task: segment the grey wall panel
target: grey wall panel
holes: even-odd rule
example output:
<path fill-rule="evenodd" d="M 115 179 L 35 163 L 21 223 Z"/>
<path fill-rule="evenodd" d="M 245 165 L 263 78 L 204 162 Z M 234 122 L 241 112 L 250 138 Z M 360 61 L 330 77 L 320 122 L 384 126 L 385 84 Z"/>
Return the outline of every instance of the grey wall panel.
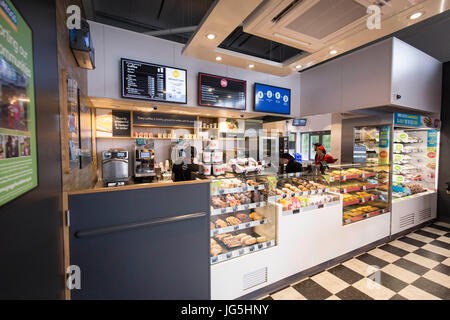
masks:
<path fill-rule="evenodd" d="M 33 31 L 33 49 L 36 109 L 38 166 L 38 187 L 0 207 L 0 299 L 64 299 L 64 274 L 62 244 L 61 159 L 60 148 L 57 53 L 55 0 L 32 1 L 26 0 L 12 0 L 14 4 Z"/>
<path fill-rule="evenodd" d="M 450 196 L 446 192 L 447 187 L 446 182 L 450 182 L 450 168 L 448 161 L 450 158 L 450 62 L 448 62 L 443 65 L 442 107 L 441 116 L 442 124 L 440 142 L 439 178 L 438 193 L 438 219 L 450 223 Z"/>
<path fill-rule="evenodd" d="M 72 299 L 210 299 L 209 230 L 209 183 L 188 185 L 76 195 L 69 196 L 70 220 L 70 257 L 72 265 L 78 265 L 81 269 L 81 290 L 72 290 Z M 129 224 L 153 222 L 157 219 L 169 219 L 199 212 L 199 215 L 187 219 L 150 224 L 133 227 Z M 116 230 L 106 229 L 114 226 Z"/>
<path fill-rule="evenodd" d="M 436 113 L 440 113 L 441 108 L 442 72 L 442 64 L 437 60 L 402 41 L 394 38 L 393 43 L 392 73 L 391 104 L 412 108 L 428 112 Z M 402 97 L 398 100 L 393 99 L 395 94 L 400 94 Z"/>

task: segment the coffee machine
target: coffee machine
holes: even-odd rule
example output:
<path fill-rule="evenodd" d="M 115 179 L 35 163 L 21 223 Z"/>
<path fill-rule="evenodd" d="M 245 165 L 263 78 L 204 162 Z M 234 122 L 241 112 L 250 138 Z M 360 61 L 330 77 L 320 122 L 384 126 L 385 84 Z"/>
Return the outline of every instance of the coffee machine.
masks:
<path fill-rule="evenodd" d="M 135 150 L 135 156 L 134 175 L 136 179 L 141 180 L 148 179 L 148 178 L 152 179 L 156 175 L 155 168 L 155 157 L 154 144 L 152 143 L 142 145 L 136 145 Z"/>

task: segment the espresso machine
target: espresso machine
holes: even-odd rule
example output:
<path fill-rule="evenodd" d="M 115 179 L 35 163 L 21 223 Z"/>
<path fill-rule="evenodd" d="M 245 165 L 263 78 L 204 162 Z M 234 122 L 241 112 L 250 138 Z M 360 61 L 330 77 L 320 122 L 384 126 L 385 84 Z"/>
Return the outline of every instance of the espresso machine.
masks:
<path fill-rule="evenodd" d="M 154 176 L 156 176 L 155 167 L 155 158 L 154 143 L 150 143 L 143 145 L 135 145 L 135 158 L 134 173 L 135 179 L 140 180 L 153 179 Z"/>

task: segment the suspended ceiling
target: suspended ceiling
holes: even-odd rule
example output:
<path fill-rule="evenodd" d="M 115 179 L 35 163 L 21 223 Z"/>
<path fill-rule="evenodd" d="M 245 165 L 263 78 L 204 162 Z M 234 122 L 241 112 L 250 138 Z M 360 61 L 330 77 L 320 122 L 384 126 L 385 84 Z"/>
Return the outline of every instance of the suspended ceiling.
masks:
<path fill-rule="evenodd" d="M 394 35 L 433 56 L 435 47 L 441 48 L 437 58 L 441 60 L 449 56 L 449 31 L 448 10 L 450 6 L 450 0 L 244 0 L 126 0 L 83 0 L 87 19 L 142 33 L 178 28 L 193 27 L 190 31 L 163 35 L 159 37 L 185 44 L 183 55 L 248 69 L 252 66 L 252 70 L 282 76 L 307 69 L 385 37 Z M 367 6 L 377 4 L 381 11 L 381 29 L 368 30 L 367 25 L 368 15 Z M 416 12 L 421 12 L 422 16 L 412 21 L 409 16 Z M 209 34 L 214 34 L 215 38 L 211 40 L 205 37 Z M 221 62 L 216 61 L 217 56 L 221 56 Z M 430 37 L 424 36 L 428 32 Z"/>

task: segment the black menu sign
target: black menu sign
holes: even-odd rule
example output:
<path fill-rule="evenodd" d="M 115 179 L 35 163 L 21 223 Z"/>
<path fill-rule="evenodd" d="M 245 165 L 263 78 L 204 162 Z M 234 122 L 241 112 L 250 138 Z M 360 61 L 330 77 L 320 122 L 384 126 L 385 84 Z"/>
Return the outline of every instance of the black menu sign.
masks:
<path fill-rule="evenodd" d="M 131 116 L 129 111 L 117 111 L 113 110 L 112 113 L 112 129 L 113 137 L 130 137 L 131 135 Z"/>
<path fill-rule="evenodd" d="M 186 70 L 148 63 L 125 59 L 121 59 L 122 79 L 122 97 L 129 98 L 167 102 L 180 103 L 187 103 L 186 74 Z"/>
<path fill-rule="evenodd" d="M 199 73 L 199 105 L 206 106 L 211 106 L 235 109 L 242 110 L 246 110 L 246 81 L 214 75 Z"/>

